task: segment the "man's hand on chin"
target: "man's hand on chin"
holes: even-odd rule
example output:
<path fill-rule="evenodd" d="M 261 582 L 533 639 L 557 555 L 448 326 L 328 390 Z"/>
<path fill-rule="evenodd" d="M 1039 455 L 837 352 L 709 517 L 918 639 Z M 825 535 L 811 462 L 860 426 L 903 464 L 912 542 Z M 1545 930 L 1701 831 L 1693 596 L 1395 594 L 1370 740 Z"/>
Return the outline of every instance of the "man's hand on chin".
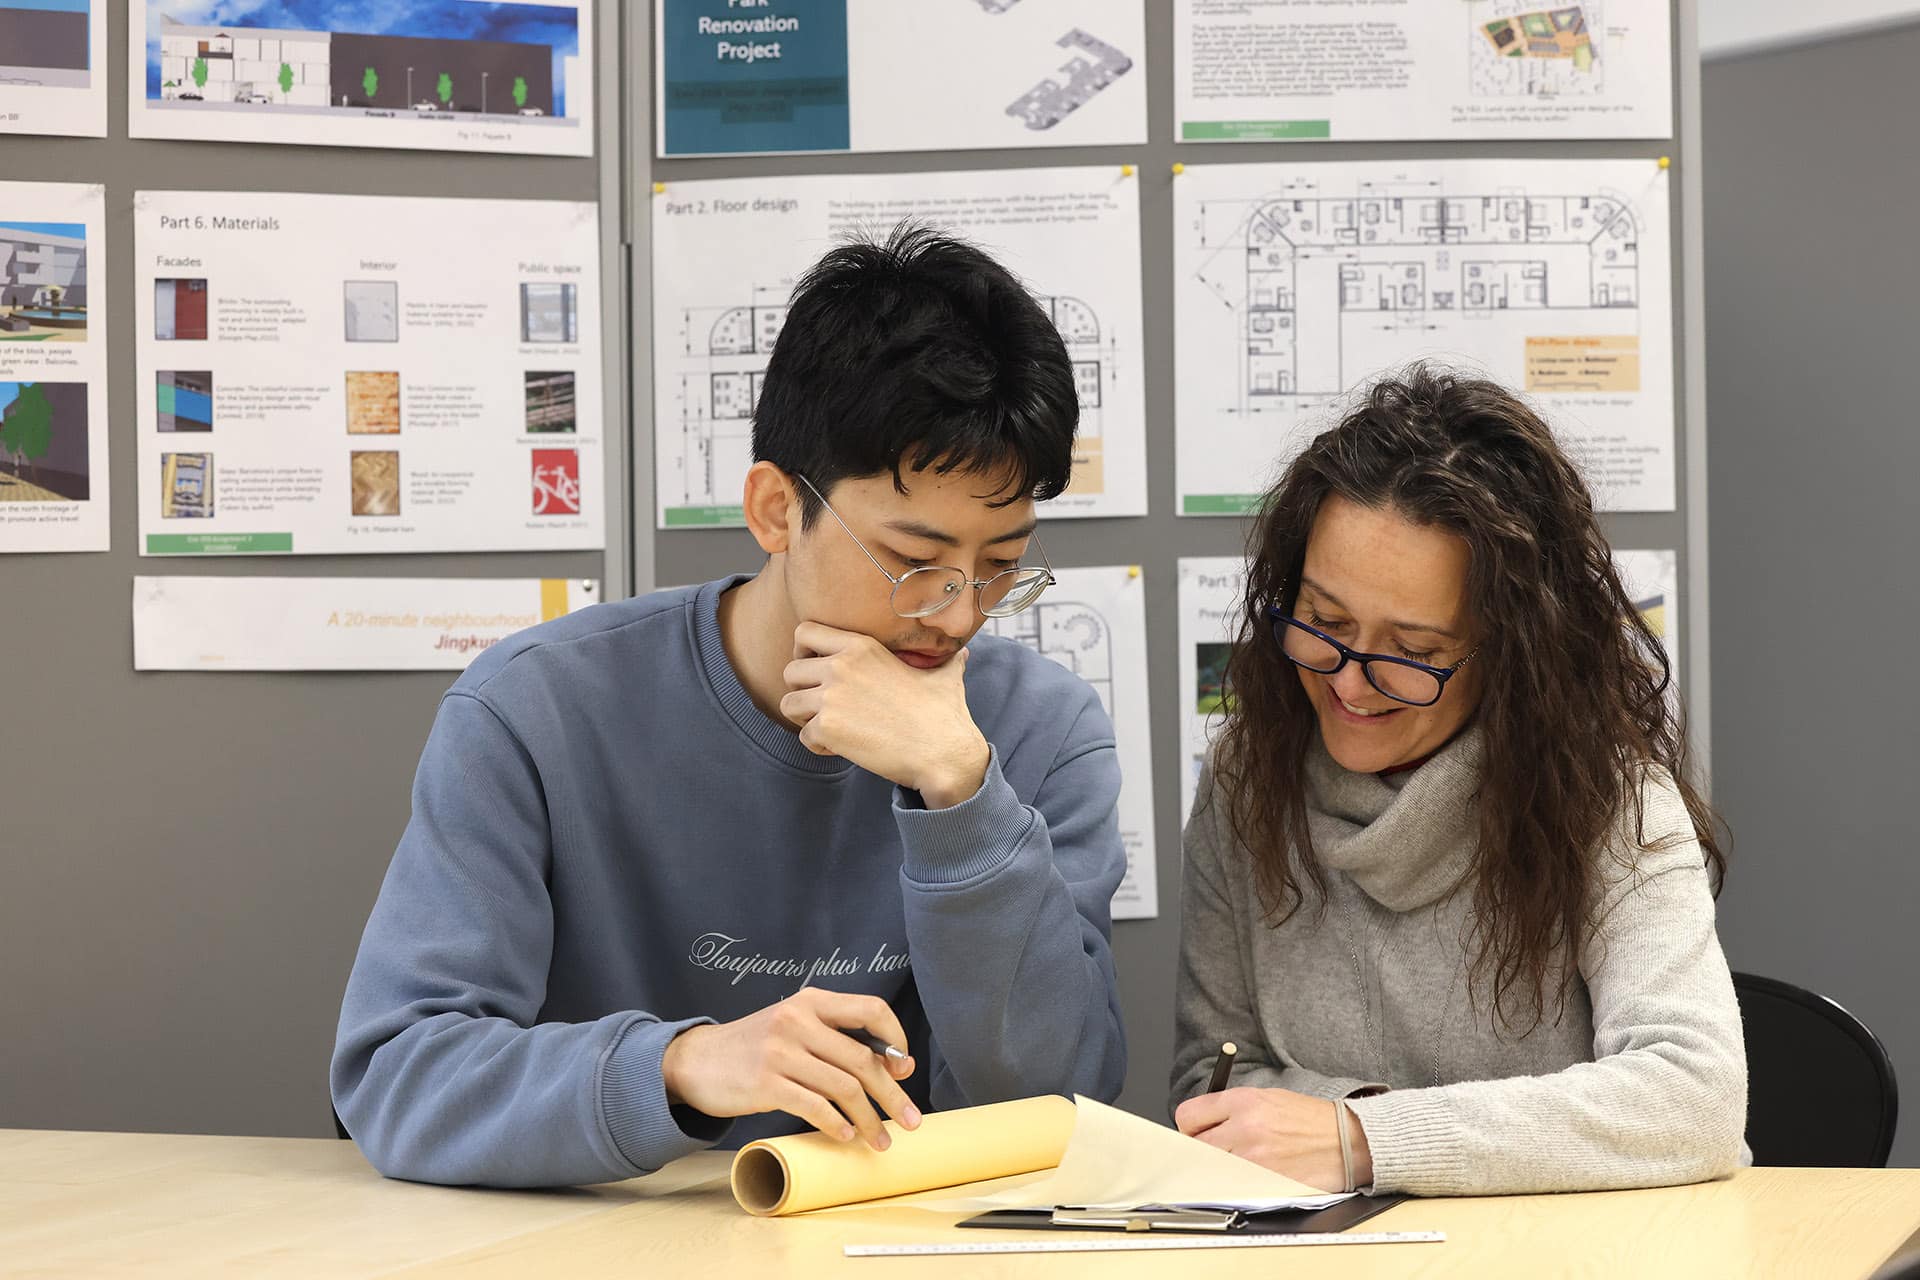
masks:
<path fill-rule="evenodd" d="M 988 744 L 972 720 L 965 698 L 966 648 L 958 648 L 936 666 L 924 666 L 934 655 L 917 653 L 903 659 L 871 637 L 805 621 L 795 631 L 794 658 L 783 671 L 789 690 L 781 699 L 780 712 L 800 729 L 800 741 L 816 754 L 838 756 L 920 794 L 928 809 L 946 808 L 971 798 L 980 789 L 990 757 Z"/>

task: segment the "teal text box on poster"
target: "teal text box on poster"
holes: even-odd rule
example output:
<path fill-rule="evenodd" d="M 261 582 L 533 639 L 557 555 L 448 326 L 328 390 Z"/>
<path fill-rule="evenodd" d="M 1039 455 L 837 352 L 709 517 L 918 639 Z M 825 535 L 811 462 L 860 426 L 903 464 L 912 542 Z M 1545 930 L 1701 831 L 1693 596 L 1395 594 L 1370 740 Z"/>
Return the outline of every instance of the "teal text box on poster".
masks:
<path fill-rule="evenodd" d="M 850 145 L 848 78 L 847 0 L 660 0 L 665 155 L 811 151 L 846 151 Z"/>

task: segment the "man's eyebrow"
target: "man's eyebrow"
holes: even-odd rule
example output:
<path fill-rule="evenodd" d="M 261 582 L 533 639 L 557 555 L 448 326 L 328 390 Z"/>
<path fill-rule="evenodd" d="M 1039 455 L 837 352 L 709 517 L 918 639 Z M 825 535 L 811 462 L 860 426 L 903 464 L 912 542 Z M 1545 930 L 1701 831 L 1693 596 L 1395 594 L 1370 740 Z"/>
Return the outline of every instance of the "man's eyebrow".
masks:
<path fill-rule="evenodd" d="M 1458 634 L 1447 628 L 1419 622 L 1395 620 L 1388 625 L 1400 630 L 1434 634 L 1456 641 L 1461 638 Z M 1335 595 L 1313 580 L 1303 576 L 1301 583 L 1302 588 L 1313 592 L 1328 603 L 1342 609 L 1348 608 Z"/>
<path fill-rule="evenodd" d="M 949 547 L 960 546 L 960 538 L 918 520 L 902 519 L 885 522 L 882 527 L 903 535 L 928 540 Z M 989 539 L 987 545 L 993 545 L 1025 539 L 1036 530 L 1038 518 L 1027 521 L 1020 526 Z"/>

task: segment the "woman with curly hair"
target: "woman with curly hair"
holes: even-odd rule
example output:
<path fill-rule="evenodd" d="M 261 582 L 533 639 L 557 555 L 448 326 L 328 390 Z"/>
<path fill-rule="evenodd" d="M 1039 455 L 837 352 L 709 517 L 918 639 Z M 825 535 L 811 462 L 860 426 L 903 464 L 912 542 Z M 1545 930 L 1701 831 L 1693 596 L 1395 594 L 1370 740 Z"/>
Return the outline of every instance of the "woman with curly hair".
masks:
<path fill-rule="evenodd" d="M 1172 1102 L 1181 1131 L 1319 1187 L 1440 1195 L 1565 1191 L 1674 1184 L 1722 1176 L 1744 1162 L 1746 1072 L 1741 1021 L 1713 916 L 1723 857 L 1712 814 L 1692 784 L 1665 655 L 1624 589 L 1580 475 L 1527 405 L 1495 384 L 1420 366 L 1374 386 L 1362 405 L 1308 446 L 1266 498 L 1253 540 L 1224 718 L 1188 825 Z M 1215 1055 L 1228 1040 L 1239 1048 L 1228 1090 L 1206 1092 Z"/>

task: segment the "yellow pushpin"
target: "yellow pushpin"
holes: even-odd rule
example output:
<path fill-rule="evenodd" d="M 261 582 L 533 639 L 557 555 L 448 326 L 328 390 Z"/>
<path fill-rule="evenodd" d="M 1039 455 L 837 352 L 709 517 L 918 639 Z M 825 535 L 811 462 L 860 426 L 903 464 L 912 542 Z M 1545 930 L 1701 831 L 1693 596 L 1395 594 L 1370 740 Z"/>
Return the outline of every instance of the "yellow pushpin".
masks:
<path fill-rule="evenodd" d="M 666 183 L 657 181 L 652 184 L 653 193 L 657 195 L 665 193 L 666 187 Z"/>
<path fill-rule="evenodd" d="M 1134 173 L 1134 167 L 1130 164 L 1122 164 L 1121 169 L 1122 177 L 1131 177 Z"/>
<path fill-rule="evenodd" d="M 1662 156 L 1658 158 L 1658 167 L 1662 170 L 1668 170 L 1671 166 L 1671 158 L 1668 156 Z"/>
<path fill-rule="evenodd" d="M 1184 164 L 1180 162 L 1174 162 L 1171 167 L 1172 173 L 1176 175 L 1182 174 L 1185 168 Z"/>
<path fill-rule="evenodd" d="M 1131 565 L 1128 569 L 1128 577 L 1131 579 L 1138 579 L 1141 575 L 1142 571 L 1140 565 Z"/>

